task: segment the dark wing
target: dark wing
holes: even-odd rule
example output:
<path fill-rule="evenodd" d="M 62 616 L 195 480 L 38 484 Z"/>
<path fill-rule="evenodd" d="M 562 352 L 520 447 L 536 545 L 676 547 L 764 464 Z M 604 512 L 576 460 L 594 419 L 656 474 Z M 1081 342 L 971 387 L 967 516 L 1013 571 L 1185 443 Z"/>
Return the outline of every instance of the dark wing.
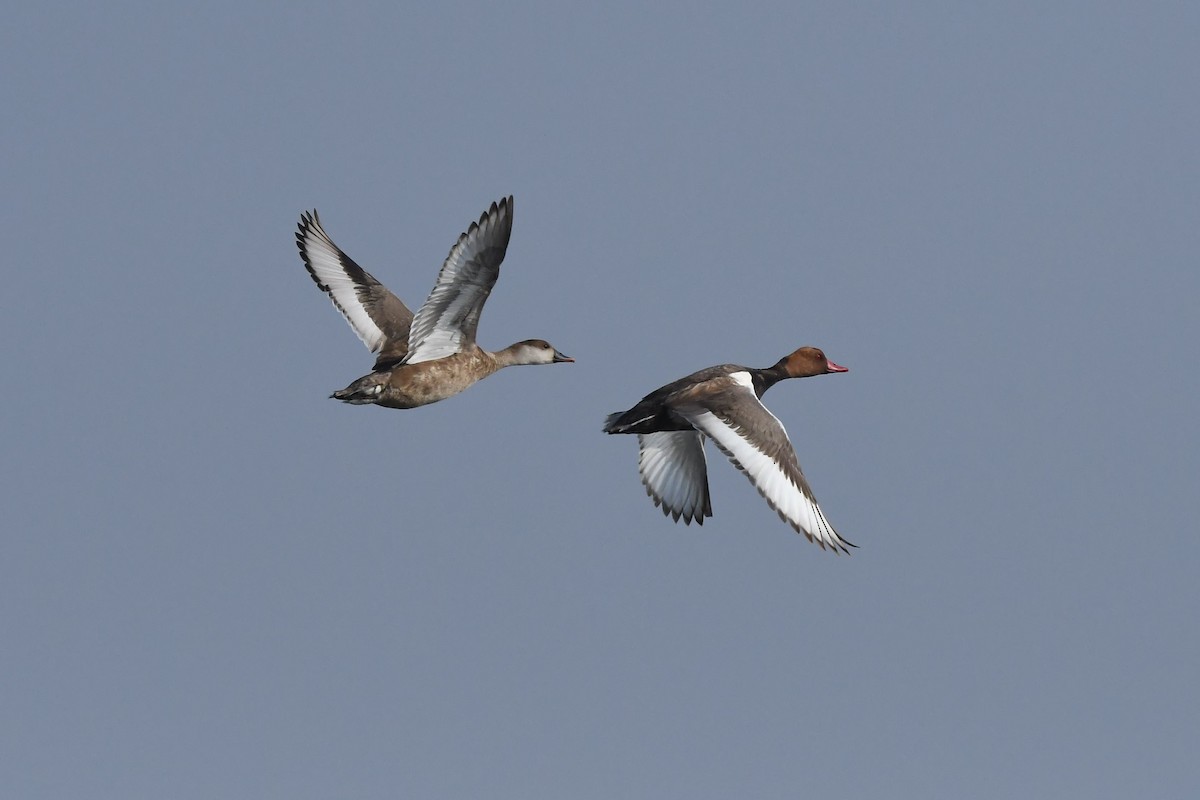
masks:
<path fill-rule="evenodd" d="M 787 523 L 823 548 L 827 547 L 846 553 L 852 544 L 841 538 L 825 518 L 802 472 L 793 447 L 782 424 L 761 402 L 754 392 L 750 375 L 744 371 L 714 380 L 705 391 L 691 393 L 674 409 L 700 431 L 709 436 L 754 485 L 770 506 Z"/>
<path fill-rule="evenodd" d="M 376 368 L 397 362 L 407 356 L 410 326 L 414 315 L 396 296 L 337 247 L 322 227 L 316 210 L 302 214 L 296 235 L 298 249 L 308 271 L 320 289 L 328 294 L 333 303 L 371 352 L 377 354 Z"/>
<path fill-rule="evenodd" d="M 416 314 L 411 327 L 408 363 L 416 363 L 444 358 L 459 352 L 475 342 L 477 326 L 482 309 L 497 279 L 511 234 L 513 206 L 513 198 L 509 196 L 496 203 L 461 235 L 444 262 L 433 290 Z"/>

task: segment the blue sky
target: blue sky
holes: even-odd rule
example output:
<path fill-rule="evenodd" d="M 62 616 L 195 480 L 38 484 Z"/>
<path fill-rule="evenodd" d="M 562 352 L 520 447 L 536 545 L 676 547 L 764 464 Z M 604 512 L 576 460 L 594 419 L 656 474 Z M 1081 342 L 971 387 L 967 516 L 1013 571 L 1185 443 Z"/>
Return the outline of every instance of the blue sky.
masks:
<path fill-rule="evenodd" d="M 3 81 L 4 385 L 0 654 L 0 784 L 11 797 L 842 797 L 1187 796 L 1200 784 L 1193 747 L 1200 738 L 1196 377 L 1200 175 L 1200 12 L 1181 4 L 760 4 L 756 6 L 361 5 L 223 4 L 180 10 L 129 3 L 16 7 L 0 35 Z M 505 371 L 447 402 L 406 412 L 338 405 L 326 395 L 368 371 L 372 359 L 305 274 L 292 238 L 300 211 L 316 206 L 334 241 L 413 306 L 422 302 L 454 238 L 496 198 L 517 196 L 512 245 L 479 329 L 484 347 L 546 337 L 577 364 Z M 831 522 L 861 549 L 838 559 L 793 534 L 716 451 L 709 454 L 715 517 L 702 528 L 672 525 L 643 495 L 632 437 L 604 437 L 600 422 L 658 385 L 715 362 L 765 366 L 804 343 L 820 346 L 850 373 L 779 385 L 768 395 Z"/>

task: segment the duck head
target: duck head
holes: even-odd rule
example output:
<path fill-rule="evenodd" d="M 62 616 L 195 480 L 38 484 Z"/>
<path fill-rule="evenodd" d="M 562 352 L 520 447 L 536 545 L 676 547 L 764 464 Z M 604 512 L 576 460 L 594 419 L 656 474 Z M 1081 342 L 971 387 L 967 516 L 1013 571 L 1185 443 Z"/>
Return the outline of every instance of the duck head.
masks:
<path fill-rule="evenodd" d="M 796 350 L 778 362 L 775 367 L 780 370 L 788 377 L 793 378 L 808 377 L 822 374 L 848 372 L 848 368 L 836 364 L 828 359 L 821 349 L 809 346 L 805 346 Z"/>

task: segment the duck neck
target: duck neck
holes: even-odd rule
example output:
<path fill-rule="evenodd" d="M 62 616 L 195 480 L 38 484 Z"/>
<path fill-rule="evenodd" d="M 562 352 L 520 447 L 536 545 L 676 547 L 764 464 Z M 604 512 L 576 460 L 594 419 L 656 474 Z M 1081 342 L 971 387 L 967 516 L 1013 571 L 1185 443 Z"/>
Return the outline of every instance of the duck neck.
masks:
<path fill-rule="evenodd" d="M 766 369 L 749 369 L 753 382 L 756 394 L 760 399 L 767 390 L 780 381 L 792 377 L 786 373 L 784 364 L 782 361 Z"/>
<path fill-rule="evenodd" d="M 501 350 L 491 353 L 497 369 L 512 366 L 526 365 L 540 363 L 529 359 L 530 355 L 526 346 L 522 343 L 515 343 Z"/>

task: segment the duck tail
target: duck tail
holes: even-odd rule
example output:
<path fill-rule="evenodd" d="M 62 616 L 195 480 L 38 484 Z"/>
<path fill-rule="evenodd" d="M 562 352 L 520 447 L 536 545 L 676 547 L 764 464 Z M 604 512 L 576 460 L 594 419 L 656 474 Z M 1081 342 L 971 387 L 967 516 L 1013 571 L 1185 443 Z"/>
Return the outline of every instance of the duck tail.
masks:
<path fill-rule="evenodd" d="M 371 404 L 377 402 L 384 385 L 378 378 L 376 372 L 355 381 L 344 389 L 336 391 L 330 395 L 330 399 L 337 399 L 350 404 Z"/>
<path fill-rule="evenodd" d="M 605 422 L 603 429 L 604 433 L 613 434 L 624 432 L 619 422 L 625 412 L 615 412 L 607 416 Z"/>

